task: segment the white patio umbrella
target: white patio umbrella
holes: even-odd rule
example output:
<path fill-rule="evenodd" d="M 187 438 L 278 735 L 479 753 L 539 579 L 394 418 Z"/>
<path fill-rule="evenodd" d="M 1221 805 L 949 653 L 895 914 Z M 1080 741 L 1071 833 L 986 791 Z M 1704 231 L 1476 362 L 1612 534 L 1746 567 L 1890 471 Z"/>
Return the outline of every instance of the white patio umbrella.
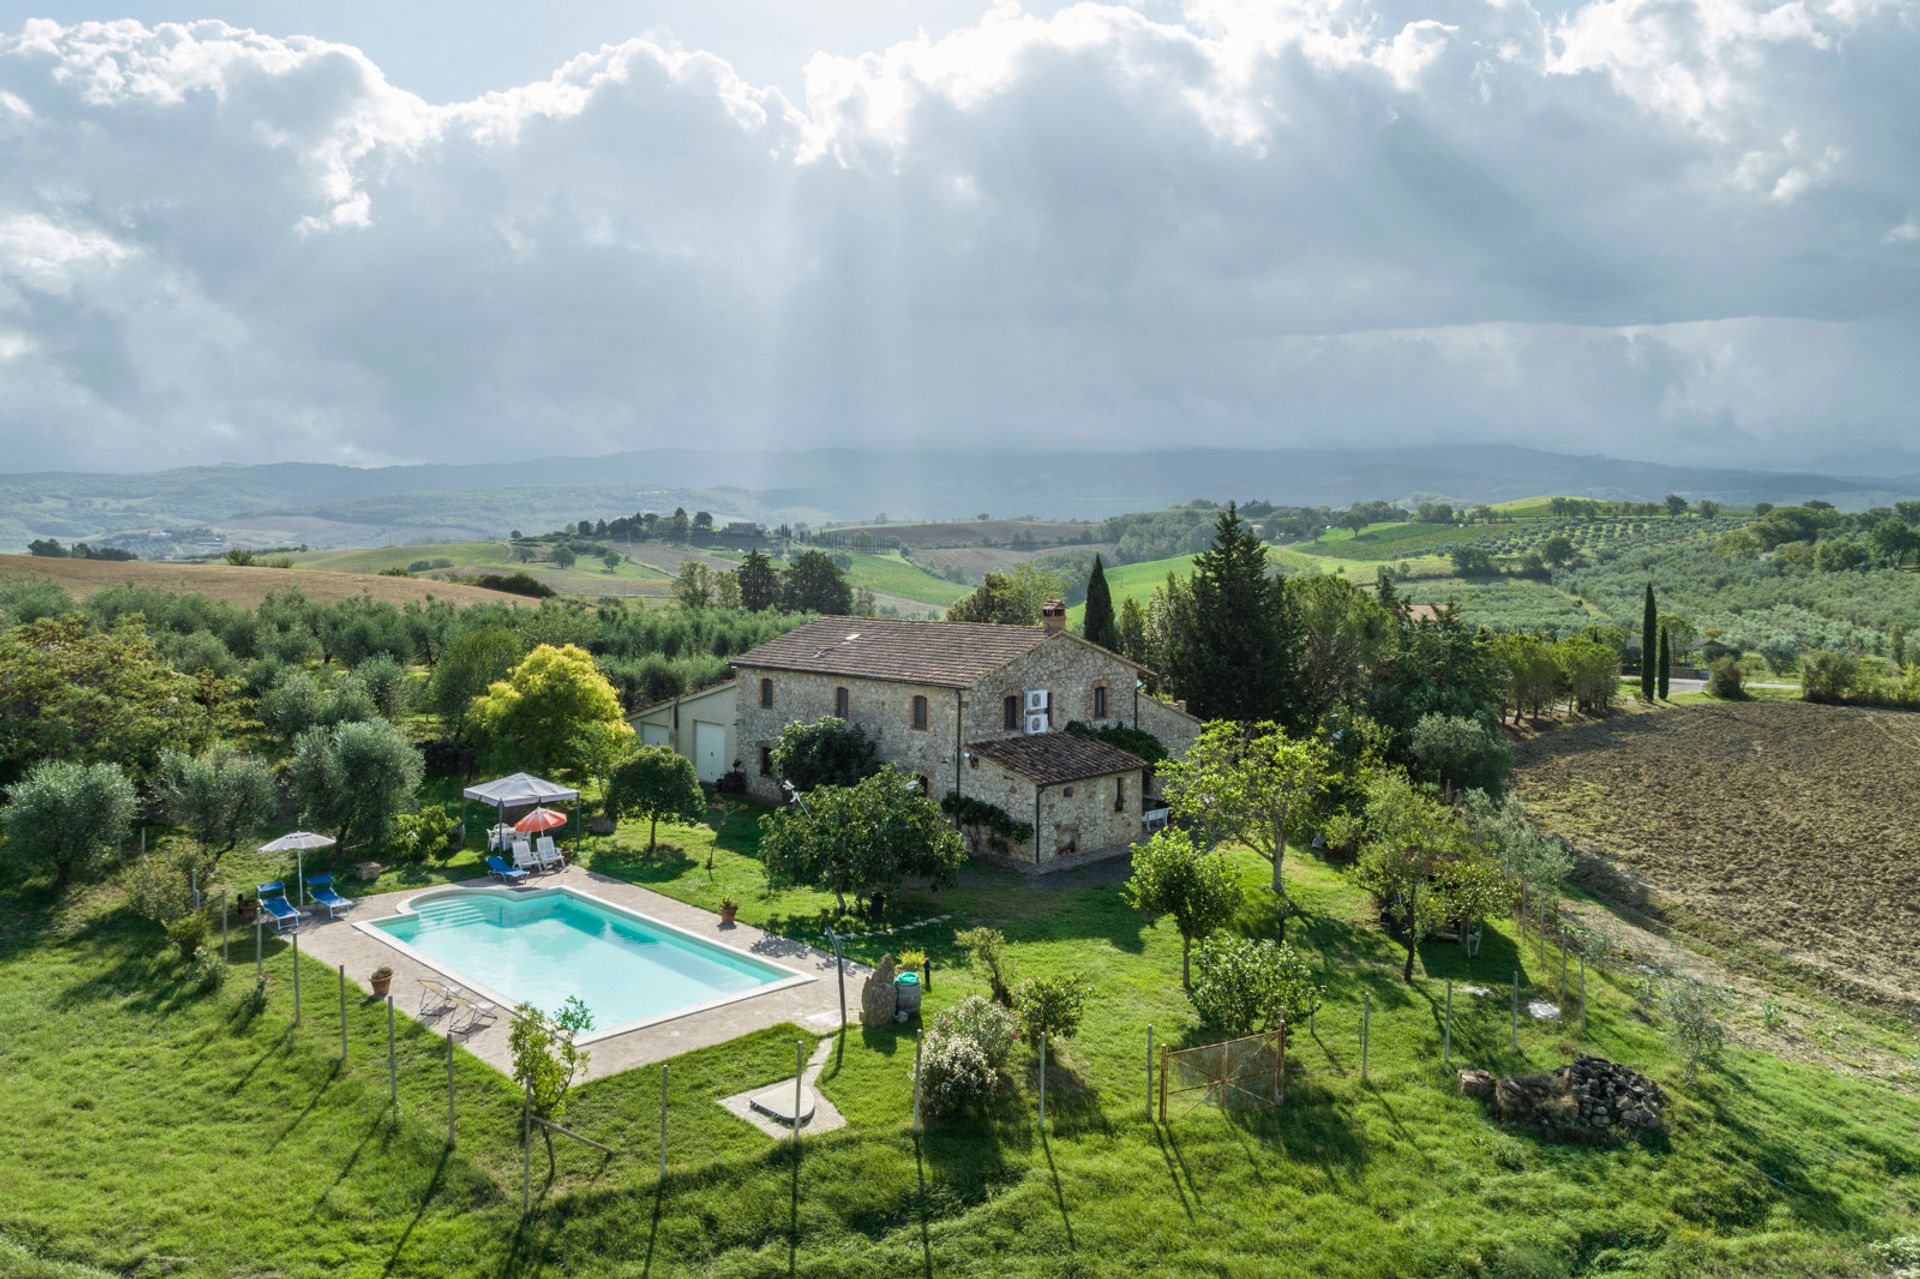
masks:
<path fill-rule="evenodd" d="M 261 846 L 258 851 L 262 853 L 273 853 L 289 851 L 297 851 L 297 878 L 299 890 L 299 904 L 304 906 L 304 849 L 331 847 L 337 842 L 331 837 L 304 831 L 295 831 Z"/>

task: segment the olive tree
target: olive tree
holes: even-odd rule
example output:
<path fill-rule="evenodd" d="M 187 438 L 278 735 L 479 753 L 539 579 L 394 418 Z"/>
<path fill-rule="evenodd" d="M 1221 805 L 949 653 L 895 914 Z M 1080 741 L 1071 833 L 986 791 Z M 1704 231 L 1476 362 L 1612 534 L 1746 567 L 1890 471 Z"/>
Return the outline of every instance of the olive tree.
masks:
<path fill-rule="evenodd" d="M 1367 838 L 1355 868 L 1355 880 L 1375 896 L 1398 924 L 1405 953 L 1403 979 L 1411 983 L 1419 940 L 1436 927 L 1450 925 L 1464 928 L 1483 917 L 1510 909 L 1514 893 L 1496 861 L 1466 837 L 1465 825 L 1452 809 L 1415 788 L 1404 775 L 1386 772 L 1369 783 L 1364 827 Z"/>
<path fill-rule="evenodd" d="M 216 864 L 246 836 L 267 823 L 275 809 L 275 781 L 268 761 L 223 746 L 199 756 L 171 750 L 162 755 L 158 776 L 158 793 L 169 819 L 186 830 Z"/>
<path fill-rule="evenodd" d="M 399 729 L 386 720 L 374 719 L 309 730 L 298 737 L 287 775 L 305 826 L 332 833 L 341 851 L 354 844 L 376 846 L 385 843 L 399 814 L 410 810 L 423 774 L 423 758 Z"/>
<path fill-rule="evenodd" d="M 1256 941 L 1222 931 L 1204 938 L 1196 954 L 1199 977 L 1189 996 L 1204 1025 L 1239 1034 L 1275 1029 L 1290 1017 L 1297 1018 L 1317 1011 L 1325 991 L 1313 981 L 1310 963 L 1286 943 L 1267 939 Z"/>
<path fill-rule="evenodd" d="M 40 762 L 11 787 L 4 815 L 9 851 L 29 872 L 52 870 L 55 889 L 65 888 L 76 875 L 103 866 L 126 841 L 137 803 L 135 787 L 118 764 L 52 760 Z"/>

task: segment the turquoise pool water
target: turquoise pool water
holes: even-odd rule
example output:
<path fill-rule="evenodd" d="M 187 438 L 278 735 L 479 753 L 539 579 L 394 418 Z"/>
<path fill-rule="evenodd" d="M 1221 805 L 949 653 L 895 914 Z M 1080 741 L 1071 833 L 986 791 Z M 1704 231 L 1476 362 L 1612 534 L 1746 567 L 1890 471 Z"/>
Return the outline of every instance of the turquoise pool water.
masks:
<path fill-rule="evenodd" d="M 458 892 L 415 899 L 414 912 L 372 924 L 454 976 L 484 986 L 515 1004 L 525 1002 L 552 1013 L 569 997 L 578 996 L 593 1013 L 595 1033 L 650 1020 L 794 978 L 793 972 L 559 889 L 521 894 Z"/>

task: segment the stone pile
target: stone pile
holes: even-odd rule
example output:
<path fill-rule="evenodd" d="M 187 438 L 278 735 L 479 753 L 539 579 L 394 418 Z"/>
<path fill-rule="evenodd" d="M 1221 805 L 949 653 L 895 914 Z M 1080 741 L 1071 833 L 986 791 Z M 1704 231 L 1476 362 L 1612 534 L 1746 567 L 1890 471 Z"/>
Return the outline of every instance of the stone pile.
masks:
<path fill-rule="evenodd" d="M 1485 1070 L 1461 1070 L 1458 1083 L 1462 1094 L 1480 1098 L 1502 1122 L 1532 1126 L 1557 1139 L 1584 1140 L 1616 1134 L 1664 1130 L 1666 1099 L 1658 1084 L 1638 1072 L 1602 1058 L 1585 1055 L 1547 1074 L 1497 1078 Z"/>
<path fill-rule="evenodd" d="M 897 1010 L 897 994 L 893 982 L 896 972 L 896 961 L 894 955 L 888 954 L 883 956 L 862 987 L 861 996 L 861 1019 L 864 1026 L 878 1026 L 893 1021 Z"/>
<path fill-rule="evenodd" d="M 1584 1122 L 1593 1128 L 1664 1131 L 1666 1098 L 1657 1083 L 1636 1071 L 1599 1057 L 1580 1055 L 1574 1062 L 1555 1071 L 1554 1075 L 1564 1081 Z"/>

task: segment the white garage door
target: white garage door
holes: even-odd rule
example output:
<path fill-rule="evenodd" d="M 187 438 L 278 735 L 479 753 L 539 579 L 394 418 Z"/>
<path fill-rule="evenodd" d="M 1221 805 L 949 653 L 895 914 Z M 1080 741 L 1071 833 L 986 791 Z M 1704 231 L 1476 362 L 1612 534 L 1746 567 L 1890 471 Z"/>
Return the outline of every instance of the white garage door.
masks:
<path fill-rule="evenodd" d="M 643 744 L 651 746 L 666 746 L 669 742 L 669 729 L 664 725 L 646 723 L 641 726 Z"/>
<path fill-rule="evenodd" d="M 727 770 L 728 763 L 725 757 L 726 726 L 722 724 L 694 721 L 694 750 L 693 757 L 699 779 L 705 782 L 718 782 Z"/>

